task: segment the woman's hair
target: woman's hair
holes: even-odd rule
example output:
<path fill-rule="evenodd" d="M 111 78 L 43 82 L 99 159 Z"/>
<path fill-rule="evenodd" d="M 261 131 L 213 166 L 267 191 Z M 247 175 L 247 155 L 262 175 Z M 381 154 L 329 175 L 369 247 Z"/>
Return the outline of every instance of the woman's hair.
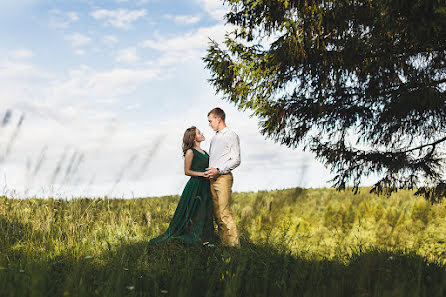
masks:
<path fill-rule="evenodd" d="M 196 128 L 197 127 L 193 126 L 187 129 L 186 130 L 184 134 L 182 147 L 183 151 L 183 156 L 185 156 L 187 150 L 193 148 L 196 134 Z"/>

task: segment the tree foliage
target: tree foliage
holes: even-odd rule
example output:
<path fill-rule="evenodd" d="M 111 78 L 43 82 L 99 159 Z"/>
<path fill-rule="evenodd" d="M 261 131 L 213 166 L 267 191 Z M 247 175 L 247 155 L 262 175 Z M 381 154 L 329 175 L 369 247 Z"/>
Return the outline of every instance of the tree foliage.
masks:
<path fill-rule="evenodd" d="M 446 8 L 445 0 L 329 0 L 325 1 L 297 0 L 225 0 L 230 9 L 225 21 L 236 29 L 225 38 L 224 46 L 211 41 L 204 61 L 212 76 L 210 82 L 222 96 L 242 110 L 248 110 L 258 117 L 261 133 L 292 148 L 302 144 L 336 174 L 332 182 L 340 190 L 352 185 L 356 191 L 363 177 L 373 174 L 379 178 L 371 191 L 378 192 L 391 192 L 400 188 L 418 188 L 420 194 L 434 200 L 446 193 L 443 178 L 445 156 L 446 130 Z"/>

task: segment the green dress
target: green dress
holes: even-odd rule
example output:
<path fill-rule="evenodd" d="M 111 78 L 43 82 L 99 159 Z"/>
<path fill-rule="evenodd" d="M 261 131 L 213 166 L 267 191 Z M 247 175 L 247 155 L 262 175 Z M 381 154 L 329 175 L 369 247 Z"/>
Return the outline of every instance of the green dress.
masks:
<path fill-rule="evenodd" d="M 203 177 L 196 177 L 192 176 L 188 181 L 184 189 L 172 219 L 168 228 L 164 233 L 157 237 L 150 240 L 149 244 L 162 244 L 173 240 L 188 244 L 199 244 L 214 239 L 213 215 L 212 210 L 212 201 L 210 189 L 210 184 L 209 180 Z M 195 171 L 204 172 L 209 165 L 209 155 L 205 152 L 204 154 L 192 148 L 193 152 L 193 158 L 191 166 L 191 170 Z"/>

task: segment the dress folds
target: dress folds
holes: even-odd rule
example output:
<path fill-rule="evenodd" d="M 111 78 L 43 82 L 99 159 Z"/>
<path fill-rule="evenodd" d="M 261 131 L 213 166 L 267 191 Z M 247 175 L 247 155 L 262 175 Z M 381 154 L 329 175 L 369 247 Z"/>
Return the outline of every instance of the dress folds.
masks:
<path fill-rule="evenodd" d="M 159 245 L 173 240 L 192 245 L 199 244 L 212 239 L 214 235 L 212 203 L 209 180 L 203 177 L 191 177 L 187 183 L 184 189 L 172 219 L 167 230 L 159 236 L 150 240 L 149 243 Z M 193 158 L 191 166 L 191 170 L 195 171 L 204 172 L 209 165 L 209 155 L 205 152 L 204 154 L 192 148 L 193 152 Z"/>

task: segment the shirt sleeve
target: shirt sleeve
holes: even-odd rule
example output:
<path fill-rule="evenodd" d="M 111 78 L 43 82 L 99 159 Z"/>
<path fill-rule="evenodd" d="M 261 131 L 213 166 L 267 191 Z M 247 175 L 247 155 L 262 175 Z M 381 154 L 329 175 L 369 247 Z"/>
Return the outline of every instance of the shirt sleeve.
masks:
<path fill-rule="evenodd" d="M 229 159 L 224 166 L 224 167 L 219 170 L 220 174 L 227 174 L 240 165 L 241 161 L 240 142 L 238 135 L 234 133 L 232 133 L 228 138 L 228 143 L 230 148 Z"/>

